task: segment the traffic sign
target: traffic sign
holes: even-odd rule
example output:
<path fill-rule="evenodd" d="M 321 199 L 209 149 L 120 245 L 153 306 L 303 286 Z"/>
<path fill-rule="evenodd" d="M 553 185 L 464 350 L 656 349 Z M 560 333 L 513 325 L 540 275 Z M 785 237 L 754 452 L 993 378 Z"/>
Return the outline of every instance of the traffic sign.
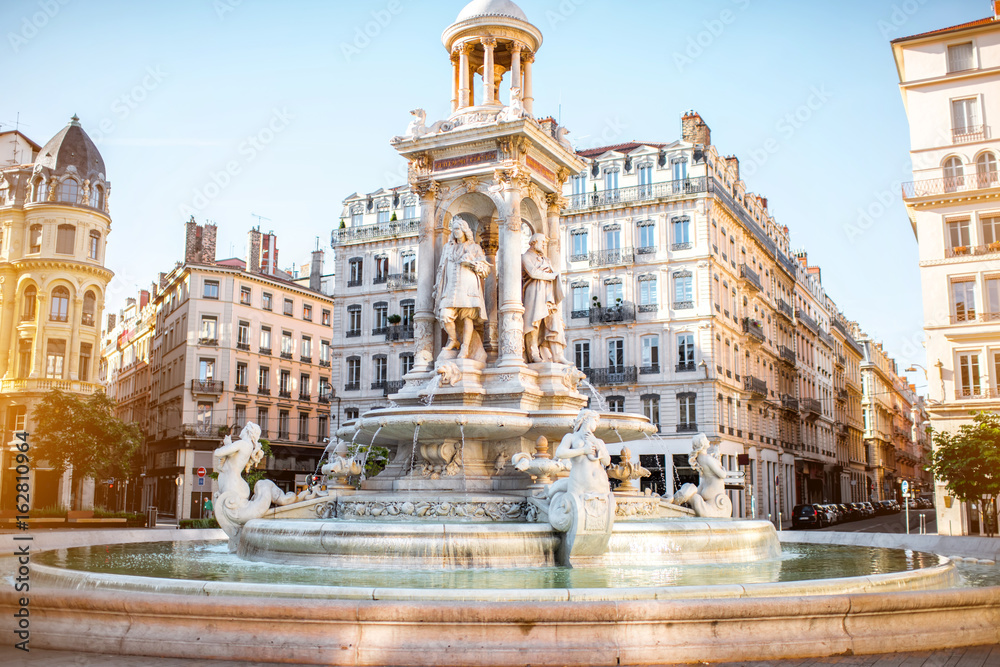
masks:
<path fill-rule="evenodd" d="M 904 496 L 908 493 L 909 487 L 908 481 L 904 479 L 901 483 L 901 489 L 902 493 Z"/>
<path fill-rule="evenodd" d="M 205 478 L 199 476 L 198 481 L 198 486 L 205 486 Z"/>
<path fill-rule="evenodd" d="M 203 478 L 207 475 L 207 471 L 205 467 L 201 467 L 197 469 L 197 474 L 199 478 Z"/>

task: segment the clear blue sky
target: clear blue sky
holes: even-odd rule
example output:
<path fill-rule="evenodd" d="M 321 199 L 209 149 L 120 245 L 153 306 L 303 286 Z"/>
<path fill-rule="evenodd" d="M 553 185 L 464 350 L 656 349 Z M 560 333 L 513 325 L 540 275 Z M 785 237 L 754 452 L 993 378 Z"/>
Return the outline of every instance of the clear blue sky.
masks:
<path fill-rule="evenodd" d="M 257 222 L 252 212 L 272 219 L 261 224 L 278 233 L 282 264 L 304 261 L 317 239 L 326 247 L 346 195 L 401 182 L 401 162 L 387 141 L 407 127 L 409 109 L 424 107 L 432 121 L 450 111 L 450 65 L 439 38 L 465 1 L 182 0 L 138 3 L 121 0 L 5 0 L 0 6 L 4 94 L 0 116 L 6 127 L 20 114 L 23 132 L 43 144 L 76 113 L 103 153 L 113 185 L 113 227 L 107 264 L 119 276 L 108 299 L 111 310 L 183 256 L 183 222 L 190 211 L 219 225 L 219 256 L 243 256 L 246 231 Z M 740 155 L 750 189 L 767 197 L 779 221 L 791 227 L 794 247 L 808 250 L 811 262 L 822 267 L 825 287 L 841 306 L 904 363 L 924 363 L 917 249 L 896 185 L 909 179 L 908 132 L 889 40 L 989 15 L 992 3 L 982 0 L 726 0 L 682 1 L 524 0 L 519 4 L 546 36 L 535 67 L 536 113 L 559 115 L 581 148 L 630 140 L 671 141 L 679 137 L 680 115 L 689 108 L 701 112 L 721 153 Z M 879 214 L 859 227 L 859 211 L 867 209 Z M 230 162 L 238 173 L 221 177 Z"/>

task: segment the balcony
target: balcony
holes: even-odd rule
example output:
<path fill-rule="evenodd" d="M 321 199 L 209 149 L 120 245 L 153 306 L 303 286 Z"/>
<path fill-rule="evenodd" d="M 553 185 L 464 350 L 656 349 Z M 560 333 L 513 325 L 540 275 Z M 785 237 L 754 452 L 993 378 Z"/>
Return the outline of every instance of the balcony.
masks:
<path fill-rule="evenodd" d="M 402 274 L 392 274 L 388 276 L 387 285 L 387 289 L 391 291 L 413 288 L 417 287 L 417 277 L 415 273 L 406 273 Z"/>
<path fill-rule="evenodd" d="M 818 336 L 821 342 L 825 344 L 828 348 L 833 349 L 836 347 L 836 342 L 832 335 L 821 329 L 819 329 Z"/>
<path fill-rule="evenodd" d="M 740 274 L 742 282 L 748 287 L 758 292 L 764 291 L 758 274 L 753 269 L 744 263 L 740 268 Z"/>
<path fill-rule="evenodd" d="M 81 324 L 84 326 L 94 326 L 95 322 L 94 313 L 83 313 L 81 317 Z"/>
<path fill-rule="evenodd" d="M 384 386 L 384 390 L 383 394 L 386 397 L 399 393 L 403 388 L 405 384 L 405 381 L 400 380 L 398 381 L 389 381 L 385 382 Z"/>
<path fill-rule="evenodd" d="M 677 433 L 697 433 L 699 429 L 698 428 L 698 424 L 694 423 L 683 423 L 677 425 Z"/>
<path fill-rule="evenodd" d="M 386 342 L 413 341 L 415 336 L 413 324 L 400 324 L 398 325 L 391 325 L 385 330 Z"/>
<path fill-rule="evenodd" d="M 291 394 L 290 390 L 279 390 L 278 393 L 278 397 L 283 399 L 287 399 L 290 400 L 291 398 Z"/>
<path fill-rule="evenodd" d="M 707 181 L 705 177 L 700 177 L 647 185 L 643 185 L 596 192 L 589 194 L 572 195 L 569 199 L 566 210 L 575 211 L 608 206 L 614 206 L 707 192 Z"/>
<path fill-rule="evenodd" d="M 902 186 L 904 199 L 911 199 L 994 188 L 1000 185 L 1000 174 L 993 172 L 964 175 L 934 179 L 930 179 L 906 183 Z"/>
<path fill-rule="evenodd" d="M 633 264 L 635 255 L 633 248 L 621 248 L 598 251 L 589 254 L 589 263 L 591 268 L 596 268 L 608 266 L 619 266 Z"/>
<path fill-rule="evenodd" d="M 590 310 L 589 309 L 585 310 L 575 310 L 571 311 L 571 319 L 585 319 L 589 318 L 590 314 Z"/>
<path fill-rule="evenodd" d="M 362 334 L 361 330 L 357 329 L 353 329 L 346 332 L 346 338 L 361 338 Z"/>
<path fill-rule="evenodd" d="M 763 343 L 767 340 L 761 322 L 748 317 L 743 319 L 742 323 L 743 327 L 743 332 L 759 343 Z"/>
<path fill-rule="evenodd" d="M 228 431 L 227 427 L 223 425 L 216 425 L 209 423 L 197 423 L 193 424 L 183 424 L 184 435 L 190 437 L 223 437 Z"/>
<path fill-rule="evenodd" d="M 588 379 L 594 386 L 619 386 L 623 385 L 636 384 L 638 376 L 638 368 L 634 367 L 616 367 L 589 369 L 585 371 Z"/>
<path fill-rule="evenodd" d="M 639 371 L 640 375 L 648 375 L 659 374 L 661 369 L 657 363 L 652 365 L 640 367 Z"/>
<path fill-rule="evenodd" d="M 690 242 L 683 243 L 675 243 L 671 245 L 671 250 L 676 252 L 677 251 L 690 250 L 694 248 L 694 244 Z"/>
<path fill-rule="evenodd" d="M 301 355 L 300 360 L 301 363 L 310 364 L 312 363 L 312 358 L 308 356 L 302 356 Z"/>
<path fill-rule="evenodd" d="M 678 301 L 674 303 L 673 309 L 676 311 L 685 310 L 692 310 L 696 307 L 693 301 Z M 655 311 L 655 305 L 654 308 L 654 313 Z"/>
<path fill-rule="evenodd" d="M 780 397 L 781 407 L 786 410 L 794 412 L 798 412 L 798 400 L 790 395 L 782 394 Z"/>
<path fill-rule="evenodd" d="M 377 380 L 371 383 L 371 390 L 380 390 L 384 392 L 387 382 L 386 380 Z"/>
<path fill-rule="evenodd" d="M 751 395 L 751 400 L 765 400 L 768 396 L 768 392 L 767 383 L 763 380 L 750 376 L 744 376 L 744 390 Z"/>
<path fill-rule="evenodd" d="M 259 349 L 259 354 L 267 356 L 271 356 L 272 352 L 271 348 L 267 347 L 268 348 L 262 347 L 260 348 Z"/>
<path fill-rule="evenodd" d="M 822 415 L 822 409 L 820 401 L 814 398 L 805 398 L 799 400 L 800 411 L 805 415 L 807 419 L 814 420 Z"/>
<path fill-rule="evenodd" d="M 777 307 L 778 313 L 784 317 L 790 322 L 794 324 L 794 313 L 792 307 L 782 299 L 777 299 Z"/>
<path fill-rule="evenodd" d="M 636 322 L 636 310 L 635 305 L 629 302 L 624 302 L 617 306 L 606 308 L 590 308 L 590 324 L 608 324 Z"/>
<path fill-rule="evenodd" d="M 691 361 L 689 362 L 681 362 L 676 364 L 676 373 L 695 372 L 697 369 L 695 362 Z"/>
<path fill-rule="evenodd" d="M 956 389 L 956 400 L 974 400 L 995 399 L 1000 398 L 1000 389 L 984 387 L 973 387 L 971 388 L 960 388 Z"/>
<path fill-rule="evenodd" d="M 363 281 L 359 278 L 357 279 L 349 279 L 347 283 L 347 287 L 351 288 L 355 287 L 359 287 L 363 285 Z"/>
<path fill-rule="evenodd" d="M 299 397 L 299 401 L 308 402 L 312 401 L 311 400 L 311 395 L 307 393 L 300 393 Z"/>
<path fill-rule="evenodd" d="M 848 400 L 849 396 L 849 392 L 845 389 L 840 389 L 842 390 L 838 390 L 837 396 L 837 400 L 844 402 Z"/>
<path fill-rule="evenodd" d="M 797 361 L 797 356 L 795 351 L 785 346 L 779 346 L 779 358 L 786 363 L 795 368 Z"/>
<path fill-rule="evenodd" d="M 284 351 L 280 353 L 280 358 L 284 360 L 292 360 L 293 356 L 292 352 L 289 351 L 287 352 Z"/>
<path fill-rule="evenodd" d="M 0 393 L 27 392 L 47 392 L 53 390 L 57 390 L 69 393 L 89 395 L 105 389 L 102 385 L 79 381 L 45 378 L 25 378 L 21 379 L 8 379 L 0 380 Z"/>
<path fill-rule="evenodd" d="M 820 329 L 817 323 L 803 311 L 800 309 L 796 311 L 796 316 L 797 320 L 814 334 L 819 334 Z"/>
<path fill-rule="evenodd" d="M 835 362 L 837 366 L 842 369 L 846 368 L 847 359 L 845 355 L 838 354 L 835 358 Z"/>
<path fill-rule="evenodd" d="M 651 255 L 655 254 L 657 250 L 657 246 L 642 246 L 635 249 L 635 254 L 639 256 Z"/>
<path fill-rule="evenodd" d="M 234 391 L 238 393 L 248 393 L 249 389 L 247 385 L 243 384 L 235 384 L 234 387 Z"/>
<path fill-rule="evenodd" d="M 985 140 L 990 138 L 990 127 L 986 125 L 976 125 L 967 127 L 953 128 L 953 143 L 958 144 Z"/>
<path fill-rule="evenodd" d="M 328 389 L 321 388 L 321 392 L 317 399 L 320 404 L 327 405 L 331 403 L 331 399 L 328 394 Z"/>
<path fill-rule="evenodd" d="M 271 392 L 270 388 L 266 386 L 259 386 L 257 392 L 258 395 L 263 396 L 270 396 Z"/>
<path fill-rule="evenodd" d="M 321 359 L 318 365 L 321 367 L 330 368 L 331 366 L 331 361 L 329 360 L 325 360 Z"/>
<path fill-rule="evenodd" d="M 387 335 L 388 331 L 388 325 L 383 327 L 377 327 L 373 328 L 372 333 L 372 337 L 379 336 L 383 336 Z"/>
<path fill-rule="evenodd" d="M 376 275 L 373 280 L 373 285 L 387 284 L 388 280 L 388 274 L 382 274 L 380 275 Z"/>
<path fill-rule="evenodd" d="M 218 346 L 218 338 L 214 337 L 200 337 L 198 344 L 205 346 Z"/>
<path fill-rule="evenodd" d="M 236 346 L 237 350 L 249 352 L 251 348 L 249 343 L 239 342 L 238 342 Z"/>
<path fill-rule="evenodd" d="M 946 258 L 950 259 L 960 257 L 978 257 L 997 254 L 1000 254 L 1000 242 L 995 242 L 978 246 L 958 246 L 946 249 L 945 254 Z"/>
<path fill-rule="evenodd" d="M 350 382 L 345 384 L 345 391 L 360 391 L 360 382 Z"/>
<path fill-rule="evenodd" d="M 334 230 L 331 235 L 331 242 L 333 246 L 407 236 L 416 235 L 419 230 L 419 218 L 400 221 L 386 222 L 356 227 Z"/>
<path fill-rule="evenodd" d="M 223 393 L 224 387 L 224 382 L 211 380 L 198 380 L 196 379 L 191 381 L 191 389 L 193 393 L 198 394 L 218 395 Z"/>

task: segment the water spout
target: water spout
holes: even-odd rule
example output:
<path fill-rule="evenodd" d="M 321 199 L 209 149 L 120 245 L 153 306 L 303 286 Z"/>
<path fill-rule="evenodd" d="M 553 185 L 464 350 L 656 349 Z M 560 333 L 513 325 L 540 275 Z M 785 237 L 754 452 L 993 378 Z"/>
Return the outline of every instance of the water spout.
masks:
<path fill-rule="evenodd" d="M 601 395 L 590 381 L 586 379 L 582 379 L 580 383 L 583 386 L 590 392 L 596 405 L 594 407 L 600 412 L 607 412 L 607 404 Z"/>

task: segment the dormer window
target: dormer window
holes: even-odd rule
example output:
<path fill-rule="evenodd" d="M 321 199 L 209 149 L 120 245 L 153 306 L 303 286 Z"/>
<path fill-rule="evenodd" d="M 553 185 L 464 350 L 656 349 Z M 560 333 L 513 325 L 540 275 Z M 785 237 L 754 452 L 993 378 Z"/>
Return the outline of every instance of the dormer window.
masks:
<path fill-rule="evenodd" d="M 59 185 L 57 192 L 57 201 L 63 203 L 76 204 L 79 196 L 79 185 L 73 178 L 68 178 Z"/>
<path fill-rule="evenodd" d="M 104 189 L 99 185 L 93 188 L 91 196 L 91 206 L 99 210 L 104 210 L 105 206 Z"/>

